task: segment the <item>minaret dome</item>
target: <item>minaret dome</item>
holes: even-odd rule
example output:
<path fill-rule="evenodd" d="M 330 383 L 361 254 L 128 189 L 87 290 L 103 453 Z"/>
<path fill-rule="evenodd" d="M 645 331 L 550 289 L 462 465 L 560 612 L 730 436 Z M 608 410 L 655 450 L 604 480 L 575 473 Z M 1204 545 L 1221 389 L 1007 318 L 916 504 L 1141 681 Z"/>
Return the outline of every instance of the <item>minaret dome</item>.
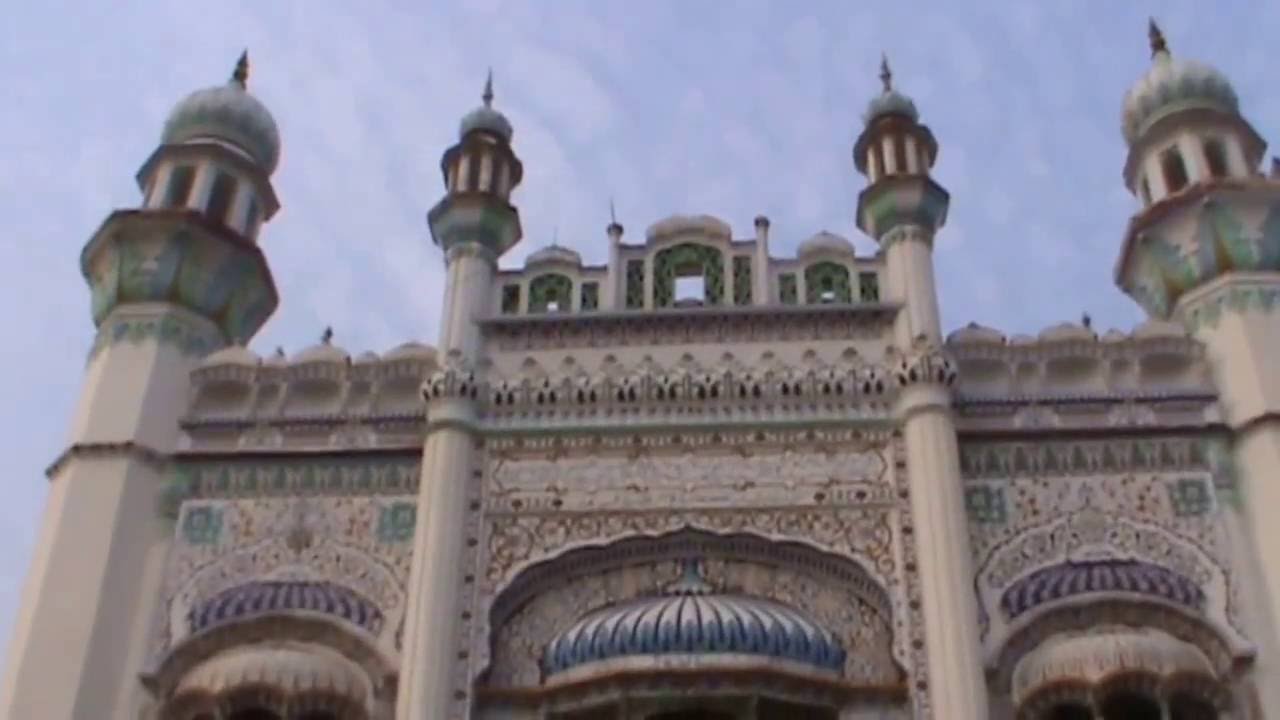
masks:
<path fill-rule="evenodd" d="M 267 107 L 247 91 L 249 69 L 247 51 L 240 56 L 230 81 L 191 93 L 174 107 L 164 125 L 161 142 L 168 145 L 211 140 L 232 145 L 235 149 L 248 155 L 269 175 L 275 171 L 279 160 L 281 144 L 278 128 Z"/>

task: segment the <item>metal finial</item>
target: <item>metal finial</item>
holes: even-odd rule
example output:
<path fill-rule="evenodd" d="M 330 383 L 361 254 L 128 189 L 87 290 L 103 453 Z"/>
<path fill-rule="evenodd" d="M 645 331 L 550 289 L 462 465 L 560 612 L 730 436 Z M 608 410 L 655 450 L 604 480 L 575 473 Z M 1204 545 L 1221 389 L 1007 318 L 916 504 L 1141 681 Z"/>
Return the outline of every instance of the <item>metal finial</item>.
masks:
<path fill-rule="evenodd" d="M 247 48 L 242 53 L 237 62 L 231 79 L 242 87 L 246 87 L 249 74 L 249 65 Z"/>
<path fill-rule="evenodd" d="M 887 54 L 882 53 L 882 59 L 879 77 L 882 83 L 884 93 L 890 93 L 892 89 L 892 75 L 887 58 Z"/>
<path fill-rule="evenodd" d="M 1168 53 L 1167 43 L 1163 34 L 1154 17 L 1149 19 L 1148 37 L 1153 58 L 1162 53 Z"/>
<path fill-rule="evenodd" d="M 553 226 L 553 232 L 551 244 L 552 247 L 558 247 L 558 226 Z"/>
<path fill-rule="evenodd" d="M 609 201 L 609 205 L 610 213 L 611 224 L 617 224 L 616 212 L 613 198 L 611 197 Z"/>
<path fill-rule="evenodd" d="M 333 338 L 334 334 L 332 328 L 327 326 L 324 330 L 321 339 L 322 343 L 326 345 L 330 344 Z"/>
<path fill-rule="evenodd" d="M 494 98 L 493 85 L 493 73 L 491 67 L 488 72 L 482 98 L 485 107 L 490 107 Z"/>

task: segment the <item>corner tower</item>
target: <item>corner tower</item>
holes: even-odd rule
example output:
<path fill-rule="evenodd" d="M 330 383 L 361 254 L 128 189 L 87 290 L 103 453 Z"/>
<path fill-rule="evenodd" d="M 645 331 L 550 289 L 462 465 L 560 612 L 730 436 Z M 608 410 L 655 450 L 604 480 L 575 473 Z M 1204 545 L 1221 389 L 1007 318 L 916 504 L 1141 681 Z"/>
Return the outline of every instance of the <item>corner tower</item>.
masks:
<path fill-rule="evenodd" d="M 160 145 L 138 172 L 141 206 L 111 212 L 81 252 L 81 268 L 90 288 L 92 317 L 97 330 L 66 448 L 49 470 L 50 489 L 35 556 L 23 592 L 0 695 L 0 717 L 39 717 L 51 720 L 136 716 L 146 634 L 172 529 L 159 516 L 162 464 L 177 446 L 180 416 L 187 402 L 189 374 L 202 357 L 226 345 L 246 343 L 276 310 L 277 296 L 269 268 L 256 243 L 260 225 L 279 208 L 270 180 L 281 150 L 277 127 L 266 107 L 247 92 L 248 58 L 242 55 L 230 82 L 193 93 L 175 107 L 165 124 Z"/>
<path fill-rule="evenodd" d="M 522 178 L 522 166 L 511 147 L 513 128 L 505 116 L 493 108 L 492 73 L 482 95 L 483 105 L 462 118 L 458 143 L 443 154 L 442 167 L 447 194 L 427 215 L 433 239 L 444 251 L 447 273 L 439 349 L 444 364 L 422 387 L 428 418 L 421 473 L 418 518 L 403 641 L 401 677 L 413 679 L 399 686 L 396 717 L 411 720 L 447 717 L 455 693 L 469 693 L 469 687 L 455 685 L 461 595 L 463 548 L 467 497 L 478 469 L 476 415 L 477 387 L 472 374 L 481 352 L 480 320 L 492 314 L 492 288 L 499 258 L 522 238 L 518 212 L 509 197 Z"/>
<path fill-rule="evenodd" d="M 1237 482 L 1244 497 L 1240 532 L 1255 551 L 1257 568 L 1241 568 L 1250 585 L 1243 593 L 1261 649 L 1255 670 L 1259 677 L 1275 677 L 1280 670 L 1280 553 L 1280 528 L 1274 509 L 1280 506 L 1280 487 L 1274 475 L 1280 464 L 1280 377 L 1273 361 L 1280 350 L 1280 182 L 1259 172 L 1266 145 L 1240 112 L 1238 97 L 1227 78 L 1213 67 L 1173 55 L 1154 20 L 1149 27 L 1152 65 L 1124 97 L 1122 130 L 1129 149 L 1123 179 L 1142 205 L 1129 222 L 1116 270 L 1116 283 L 1153 318 L 1181 321 L 1193 336 L 1204 344 L 1232 441 Z M 1274 682 L 1259 685 L 1266 707 L 1280 707 L 1280 688 Z"/>
<path fill-rule="evenodd" d="M 894 89 L 887 60 L 881 61 L 882 93 L 872 100 L 865 115 L 865 128 L 854 145 L 854 163 L 870 182 L 858 197 L 858 227 L 877 240 L 886 258 L 885 300 L 902 305 L 894 326 L 895 378 L 901 389 L 896 411 L 905 449 L 921 581 L 921 601 L 928 645 L 929 701 L 935 712 L 957 720 L 985 720 L 988 716 L 987 697 L 977 625 L 977 601 L 972 589 L 972 561 L 960 470 L 958 444 L 951 408 L 951 389 L 957 374 L 943 350 L 932 254 L 934 235 L 945 223 L 950 195 L 929 176 L 939 148 L 930 129 L 921 123 L 914 102 Z"/>

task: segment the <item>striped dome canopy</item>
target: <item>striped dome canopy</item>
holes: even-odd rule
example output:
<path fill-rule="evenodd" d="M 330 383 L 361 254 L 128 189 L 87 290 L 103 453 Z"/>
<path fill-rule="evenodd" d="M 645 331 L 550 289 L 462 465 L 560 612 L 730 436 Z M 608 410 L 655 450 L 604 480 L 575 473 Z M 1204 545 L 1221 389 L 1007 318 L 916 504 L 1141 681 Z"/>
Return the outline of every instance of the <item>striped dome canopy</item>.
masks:
<path fill-rule="evenodd" d="M 592 663 L 638 656 L 678 655 L 741 655 L 765 657 L 807 665 L 820 670 L 839 672 L 844 666 L 846 653 L 837 637 L 800 612 L 766 599 L 716 593 L 701 575 L 697 563 L 686 562 L 683 575 L 663 595 L 632 600 L 589 613 L 549 643 L 543 656 L 543 669 L 547 676 Z"/>

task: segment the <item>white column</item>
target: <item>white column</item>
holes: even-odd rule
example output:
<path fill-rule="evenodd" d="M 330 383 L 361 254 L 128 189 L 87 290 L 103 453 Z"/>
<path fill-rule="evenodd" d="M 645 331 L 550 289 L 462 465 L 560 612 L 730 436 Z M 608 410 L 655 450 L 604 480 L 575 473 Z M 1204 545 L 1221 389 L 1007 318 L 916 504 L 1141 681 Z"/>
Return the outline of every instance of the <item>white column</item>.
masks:
<path fill-rule="evenodd" d="M 185 410 L 190 371 L 198 359 L 152 335 L 138 341 L 122 341 L 104 346 L 89 364 L 68 440 L 68 454 L 52 475 L 35 554 L 23 588 L 0 690 L 0 718 L 40 718 L 44 720 L 77 720 L 94 717 L 134 717 L 143 692 L 137 676 L 143 670 L 150 618 L 158 598 L 161 572 L 174 530 L 159 513 L 157 502 L 163 487 L 163 470 L 150 456 L 174 451 L 179 434 L 178 419 Z M 110 333 L 116 322 L 183 322 L 213 338 L 221 335 L 211 322 L 161 303 L 118 308 L 103 322 L 101 332 Z M 39 478 L 19 478 L 25 482 L 40 482 Z"/>
<path fill-rule="evenodd" d="M 960 470 L 958 442 L 951 412 L 949 387 L 935 383 L 926 371 L 921 382 L 904 386 L 897 405 L 906 450 L 927 648 L 930 699 L 935 717 L 951 720 L 988 720 L 987 693 L 978 627 L 977 599 L 973 591 L 974 572 Z M 905 304 L 895 324 L 895 343 L 912 362 L 928 364 L 941 362 L 941 330 L 932 258 L 932 231 L 919 226 L 906 225 L 891 229 L 881 240 L 886 249 L 887 299 Z"/>
<path fill-rule="evenodd" d="M 457 656 L 464 533 L 467 487 L 473 481 L 476 410 L 465 379 L 480 355 L 482 338 L 477 320 L 487 316 L 497 262 L 490 252 L 474 242 L 451 247 L 447 252 L 446 303 L 439 350 L 445 366 L 426 383 L 428 429 L 423 451 L 413 558 L 411 567 L 396 715 L 397 720 L 429 720 L 449 718 L 448 710 L 456 692 L 470 693 L 471 687 L 453 687 Z"/>
<path fill-rule="evenodd" d="M 612 223 L 607 228 L 609 243 L 609 255 L 606 281 L 605 279 L 600 305 L 601 310 L 619 310 L 624 309 L 625 290 L 624 285 L 626 273 L 621 260 L 621 245 L 623 229 L 620 224 Z"/>
<path fill-rule="evenodd" d="M 450 718 L 448 712 L 456 691 L 470 693 L 471 687 L 454 688 L 461 606 L 459 588 L 462 576 L 466 487 L 472 481 L 474 459 L 470 401 L 454 398 L 433 402 L 427 409 L 434 425 L 425 443 L 419 493 L 418 514 L 413 561 L 410 571 L 409 590 L 396 714 L 396 720 L 425 720 Z"/>
<path fill-rule="evenodd" d="M 769 292 L 770 284 L 769 241 L 770 222 L 765 216 L 760 216 L 755 219 L 756 242 L 754 250 L 753 285 L 753 304 L 758 305 L 768 305 L 771 301 Z"/>
<path fill-rule="evenodd" d="M 440 339 L 438 350 L 442 354 L 458 350 L 464 357 L 473 358 L 480 348 L 480 328 L 477 321 L 491 314 L 490 304 L 492 296 L 493 279 L 496 269 L 496 260 L 488 250 L 477 244 L 470 243 L 451 247 L 446 254 L 447 269 Z"/>
<path fill-rule="evenodd" d="M 987 693 L 978 634 L 977 600 L 972 590 L 974 576 L 958 456 L 958 445 L 949 405 L 949 391 L 940 385 L 919 385 L 906 386 L 899 401 L 907 459 L 921 588 L 921 601 L 926 634 L 930 698 L 935 717 L 950 720 L 988 720 Z"/>

